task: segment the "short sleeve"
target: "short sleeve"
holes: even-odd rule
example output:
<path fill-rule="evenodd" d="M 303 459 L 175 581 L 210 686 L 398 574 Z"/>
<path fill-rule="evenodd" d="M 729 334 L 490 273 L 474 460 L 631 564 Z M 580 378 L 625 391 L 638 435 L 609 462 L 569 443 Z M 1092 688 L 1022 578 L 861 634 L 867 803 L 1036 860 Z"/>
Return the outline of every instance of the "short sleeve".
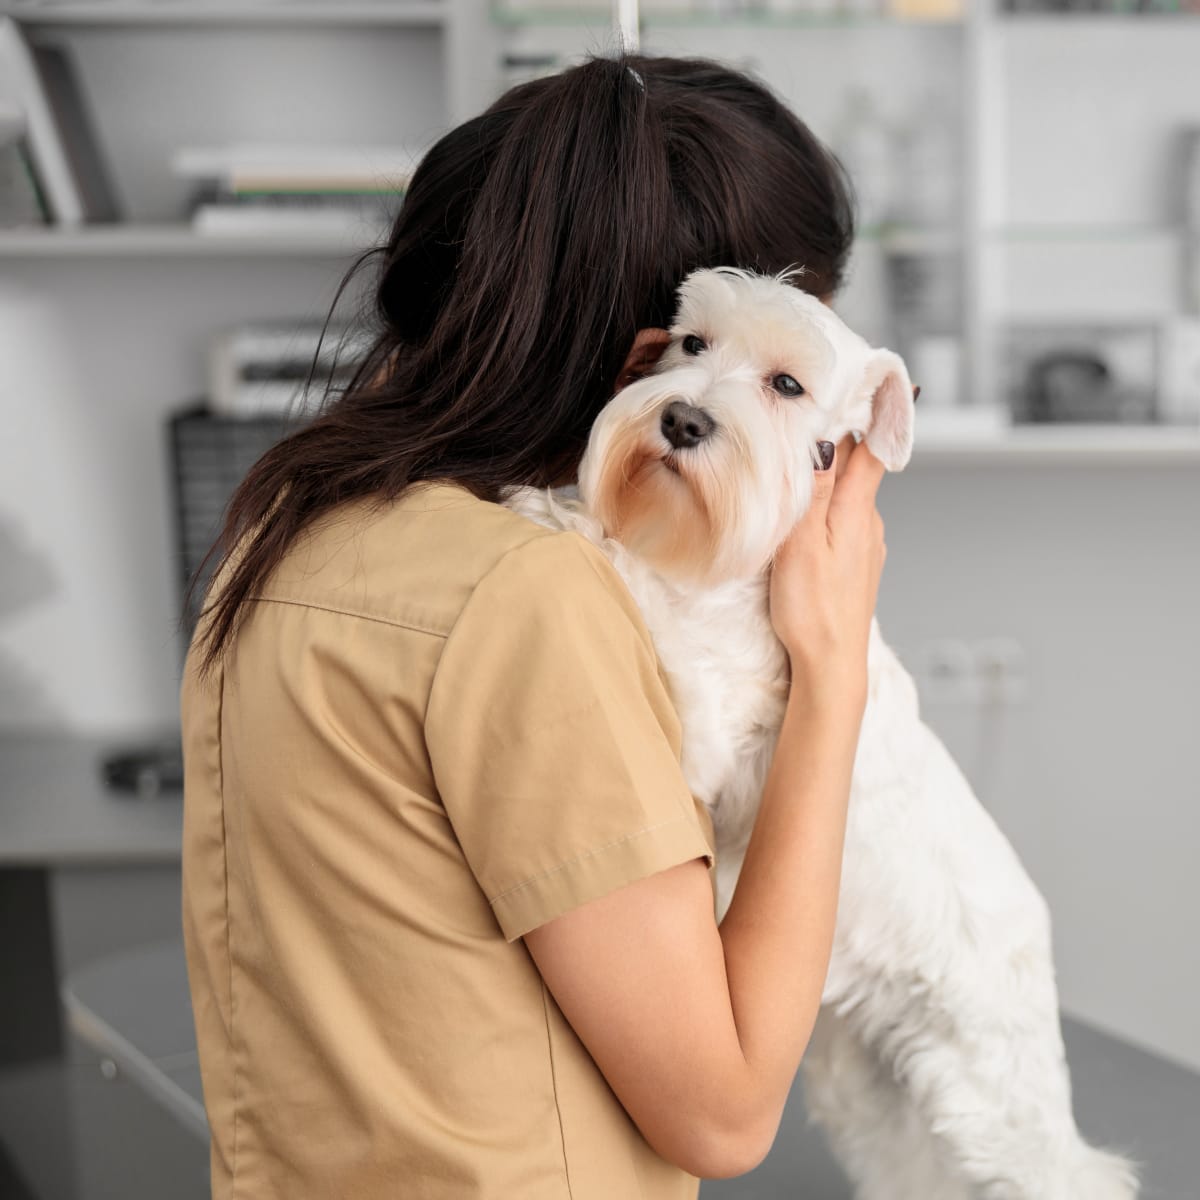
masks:
<path fill-rule="evenodd" d="M 505 554 L 476 587 L 447 638 L 432 685 L 425 724 L 427 745 L 438 791 L 466 858 L 509 941 L 581 904 L 664 869 L 700 857 L 712 864 L 712 850 L 679 765 L 680 729 L 646 627 L 626 586 L 599 550 L 576 533 L 558 532 L 535 537 Z"/>

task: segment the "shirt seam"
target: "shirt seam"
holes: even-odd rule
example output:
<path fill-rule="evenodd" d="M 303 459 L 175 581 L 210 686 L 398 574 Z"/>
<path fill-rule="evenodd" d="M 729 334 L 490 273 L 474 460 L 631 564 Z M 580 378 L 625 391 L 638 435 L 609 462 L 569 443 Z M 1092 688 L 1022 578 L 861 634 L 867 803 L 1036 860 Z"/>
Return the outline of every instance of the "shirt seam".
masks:
<path fill-rule="evenodd" d="M 527 518 L 522 518 L 529 523 L 533 531 L 529 537 L 504 551 L 500 556 L 474 584 L 469 595 L 461 607 L 451 627 L 444 636 L 448 639 L 453 633 L 462 619 L 468 607 L 470 607 L 481 587 L 504 563 L 508 557 L 546 537 L 565 536 L 570 532 L 539 525 Z"/>
<path fill-rule="evenodd" d="M 221 799 L 221 825 L 226 957 L 230 1011 L 229 1020 L 230 1061 L 232 1080 L 232 1145 L 230 1159 L 230 1179 L 231 1195 L 235 1195 L 238 1189 L 238 1166 L 240 1099 L 240 1079 L 238 1045 L 239 1027 L 236 1011 L 232 917 L 230 904 L 228 822 L 223 764 L 223 746 L 224 700 L 226 683 L 225 670 L 223 664 L 220 671 L 216 701 L 218 791 Z"/>
<path fill-rule="evenodd" d="M 425 624 L 392 616 L 370 613 L 363 611 L 300 598 L 271 596 L 259 594 L 248 596 L 248 600 L 259 603 L 289 605 L 397 627 L 445 640 L 449 632 L 432 628 Z"/>
<path fill-rule="evenodd" d="M 601 559 L 611 570 L 623 595 L 628 598 L 637 617 L 637 621 L 631 621 L 637 630 L 644 649 L 650 654 L 660 683 L 680 731 L 680 752 L 678 760 L 682 773 L 682 719 L 673 697 L 670 682 L 641 607 L 624 578 L 616 568 L 614 563 L 592 542 L 577 531 L 570 531 L 575 533 L 583 544 L 599 554 Z M 585 560 L 596 577 L 613 596 L 612 585 L 590 554 L 584 553 Z M 680 808 L 687 811 L 680 799 Z"/>
<path fill-rule="evenodd" d="M 388 614 L 368 612 L 364 610 L 321 602 L 311 598 L 276 596 L 259 593 L 251 595 L 246 599 L 257 602 L 286 604 L 358 618 L 422 633 L 445 640 L 449 637 L 481 583 L 511 554 L 545 537 L 566 532 L 539 525 L 528 518 L 522 518 L 530 527 L 528 535 L 520 542 L 504 551 L 501 555 L 473 585 L 470 593 L 448 628 L 431 628 L 429 624 Z"/>
<path fill-rule="evenodd" d="M 540 984 L 542 996 L 543 1010 L 552 1089 L 560 1136 L 560 1144 L 562 1156 L 562 1166 L 568 1200 L 573 1200 L 573 1192 L 571 1184 L 563 1117 L 559 1099 L 552 1037 L 546 983 L 541 979 Z"/>
<path fill-rule="evenodd" d="M 597 545 L 576 530 L 572 531 L 583 545 L 598 553 L 616 577 L 624 598 L 629 600 L 640 621 L 639 637 L 645 647 L 651 651 L 661 677 L 662 668 L 653 639 L 640 606 L 625 580 L 612 562 Z M 592 572 L 610 594 L 613 595 L 613 586 L 610 579 L 606 578 L 589 553 L 585 553 L 584 558 Z"/>
<path fill-rule="evenodd" d="M 568 859 L 554 867 L 527 878 L 521 882 L 489 898 L 489 904 L 494 905 L 516 893 L 552 877 L 571 867 L 621 845 L 659 829 L 685 821 L 685 815 L 681 813 L 676 816 L 630 832 L 618 838 Z"/>
<path fill-rule="evenodd" d="M 445 643 L 432 677 L 426 696 L 426 707 L 421 719 L 424 728 L 427 724 L 430 710 L 433 706 L 435 693 L 437 692 L 442 663 L 450 640 L 463 619 L 467 609 L 471 607 L 481 587 L 498 569 L 509 556 L 547 537 L 564 536 L 568 531 L 556 530 L 546 526 L 539 525 L 528 518 L 524 518 L 531 527 L 532 532 L 525 540 L 505 550 L 486 572 L 476 581 L 456 616 L 452 625 L 442 636 Z"/>

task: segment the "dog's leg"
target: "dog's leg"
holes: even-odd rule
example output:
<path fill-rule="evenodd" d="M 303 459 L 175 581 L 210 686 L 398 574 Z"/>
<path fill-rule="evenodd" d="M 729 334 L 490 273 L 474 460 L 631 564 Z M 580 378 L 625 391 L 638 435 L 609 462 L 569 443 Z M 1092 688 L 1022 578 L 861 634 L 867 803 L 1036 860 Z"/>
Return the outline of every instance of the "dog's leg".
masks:
<path fill-rule="evenodd" d="M 1036 1055 L 1020 1054 L 1004 1036 L 975 1043 L 964 1065 L 956 1036 L 951 1035 L 953 1062 L 930 1028 L 946 1033 L 944 1014 L 933 1017 L 910 1005 L 907 1014 L 878 1047 L 867 1047 L 856 1027 L 856 1013 L 842 1016 L 823 1008 L 803 1063 L 806 1102 L 809 1113 L 822 1128 L 855 1189 L 856 1200 L 1130 1200 L 1137 1195 L 1136 1180 L 1126 1160 L 1085 1144 L 1070 1117 L 1069 1092 L 1057 1102 L 1048 1094 L 1047 1081 L 1057 1078 L 1069 1090 L 1062 1061 L 1039 1062 Z M 994 1070 L 1012 1095 L 999 1101 Z"/>
<path fill-rule="evenodd" d="M 912 956 L 919 968 L 914 978 L 900 984 L 890 1002 L 891 1020 L 882 1025 L 874 1015 L 868 1043 L 879 1048 L 959 1170 L 974 1185 L 981 1200 L 1130 1200 L 1138 1194 L 1134 1171 L 1121 1157 L 1090 1147 L 1080 1135 L 1072 1113 L 1070 1081 L 1062 1041 L 1052 959 L 1048 911 L 1008 845 L 970 793 L 964 777 L 941 742 L 922 725 L 926 747 L 922 794 L 956 799 L 941 813 L 942 827 L 952 838 L 940 847 L 945 863 L 934 877 L 923 919 L 909 913 L 936 953 Z M 955 854 L 963 846 L 973 847 L 969 858 Z"/>
<path fill-rule="evenodd" d="M 1069 1083 L 1063 1058 L 1045 1053 L 1053 1037 L 1048 1029 L 1026 1038 L 998 1028 L 981 1037 L 961 1031 L 952 1038 L 957 1063 L 946 1061 L 946 1047 L 926 1038 L 916 1038 L 906 1045 L 895 1065 L 910 1102 L 942 1146 L 953 1169 L 970 1182 L 979 1200 L 1133 1200 L 1137 1193 L 1136 1178 L 1125 1160 L 1087 1145 L 1078 1132 L 1071 1111 Z"/>
<path fill-rule="evenodd" d="M 930 1134 L 926 1123 L 882 1061 L 862 1044 L 851 1025 L 828 1008 L 822 1009 L 802 1063 L 805 1100 L 809 1116 L 822 1128 L 855 1189 L 856 1200 L 971 1200 L 964 1180 L 949 1169 L 942 1148 Z"/>
<path fill-rule="evenodd" d="M 902 667 L 873 629 L 872 690 L 855 765 L 835 946 L 824 997 L 907 1096 L 929 1136 L 942 1145 L 950 1174 L 965 1180 L 978 1200 L 1132 1200 L 1137 1191 L 1132 1171 L 1122 1159 L 1087 1146 L 1075 1126 L 1061 1037 L 1047 906 L 942 742 L 919 719 L 915 690 Z"/>

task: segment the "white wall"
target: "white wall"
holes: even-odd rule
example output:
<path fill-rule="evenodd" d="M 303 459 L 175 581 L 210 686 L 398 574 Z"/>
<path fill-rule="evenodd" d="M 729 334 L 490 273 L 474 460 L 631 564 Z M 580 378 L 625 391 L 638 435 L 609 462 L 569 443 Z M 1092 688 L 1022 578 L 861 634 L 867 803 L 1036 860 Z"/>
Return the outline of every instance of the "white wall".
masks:
<path fill-rule="evenodd" d="M 176 722 L 178 643 L 175 547 L 167 477 L 166 415 L 204 395 L 207 339 L 220 329 L 251 319 L 322 319 L 345 264 L 329 261 L 98 258 L 85 261 L 0 262 L 0 548 L 5 564 L 0 576 L 0 728 L 64 727 L 82 732 L 122 732 Z"/>
<path fill-rule="evenodd" d="M 919 456 L 906 473 L 885 479 L 880 495 L 890 549 L 878 606 L 882 630 L 910 668 L 919 672 L 924 646 L 941 638 L 1013 637 L 1028 654 L 1028 701 L 986 720 L 972 707 L 923 703 L 924 718 L 941 735 L 1047 897 L 1055 918 L 1056 958 L 1064 1007 L 1103 1027 L 1200 1069 L 1200 928 L 1200 875 L 1196 868 L 1200 836 L 1200 635 L 1200 469 L 1195 465 L 980 465 L 972 468 L 920 463 Z"/>
<path fill-rule="evenodd" d="M 995 27 L 1007 90 L 1004 178 L 1006 219 L 1015 225 L 1074 227 L 1085 224 L 1111 231 L 1129 227 L 1178 223 L 1181 217 L 1182 129 L 1200 127 L 1200 104 L 1197 97 L 1197 63 L 1200 58 L 1200 28 L 1186 20 L 1106 20 L 1100 17 L 1045 21 L 998 22 Z"/>

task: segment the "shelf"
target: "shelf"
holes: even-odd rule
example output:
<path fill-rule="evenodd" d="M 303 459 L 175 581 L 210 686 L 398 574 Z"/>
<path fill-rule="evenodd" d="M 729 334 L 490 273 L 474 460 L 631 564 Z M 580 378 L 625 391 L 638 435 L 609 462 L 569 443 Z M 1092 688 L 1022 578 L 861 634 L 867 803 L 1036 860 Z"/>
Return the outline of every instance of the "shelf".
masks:
<path fill-rule="evenodd" d="M 1130 466 L 1167 463 L 1200 463 L 1200 426 L 1130 425 L 1019 425 L 989 434 L 921 433 L 919 413 L 917 435 L 913 456 L 914 465 L 1049 464 L 1085 465 L 1099 463 Z"/>
<path fill-rule="evenodd" d="M 1142 242 L 1183 240 L 1189 238 L 1200 238 L 1200 231 L 1181 224 L 1171 225 L 1015 225 L 999 226 L 986 230 L 984 236 L 989 243 L 1103 244 L 1129 244 Z"/>
<path fill-rule="evenodd" d="M 35 257 L 173 254 L 177 255 L 222 256 L 237 252 L 265 256 L 295 253 L 329 256 L 353 253 L 358 247 L 350 241 L 333 235 L 286 235 L 271 238 L 205 235 L 198 234 L 185 224 L 162 223 L 83 226 L 78 228 L 33 228 L 0 230 L 0 257 Z M 1181 227 L 1156 226 L 1097 227 L 1093 228 L 1017 227 L 991 230 L 984 236 L 990 244 L 1044 243 L 1049 244 L 1098 243 L 1125 244 L 1200 236 Z M 879 226 L 860 229 L 855 238 L 865 247 L 877 247 L 889 254 L 947 254 L 960 249 L 961 241 L 954 231 Z"/>
<path fill-rule="evenodd" d="M 673 27 L 704 28 L 909 29 L 962 27 L 960 18 L 896 18 L 884 14 L 816 13 L 797 11 L 773 11 L 763 8 L 739 8 L 714 5 L 708 9 L 700 8 L 658 9 L 643 7 L 639 15 L 641 29 Z M 612 8 L 591 4 L 582 4 L 577 7 L 531 7 L 526 10 L 497 4 L 491 9 L 493 21 L 499 26 L 519 27 L 533 25 L 611 25 Z"/>
<path fill-rule="evenodd" d="M 69 228 L 0 230 L 0 258 L 208 257 L 212 258 L 263 257 L 349 258 L 371 247 L 346 237 L 335 235 L 282 235 L 277 237 L 216 235 L 198 234 L 185 224 L 118 224 Z"/>
<path fill-rule="evenodd" d="M 294 253 L 328 256 L 353 253 L 359 247 L 345 238 L 329 235 L 285 235 L 273 237 L 199 235 L 184 223 L 82 226 L 78 228 L 48 228 L 0 229 L 0 257 L 34 257 L 172 254 L 178 255 L 221 256 L 236 252 L 265 256 Z M 1200 237 L 1181 227 L 1132 226 L 1087 228 L 1017 227 L 989 231 L 984 238 L 993 245 L 1027 243 L 1064 244 L 1097 242 L 1119 244 Z M 878 226 L 859 229 L 855 239 L 865 247 L 876 247 L 889 254 L 948 254 L 960 249 L 961 241 L 955 232 L 941 230 Z"/>
<path fill-rule="evenodd" d="M 1147 11 L 1125 12 L 1052 11 L 1040 12 L 1005 12 L 997 14 L 997 20 L 1005 24 L 1024 25 L 1120 26 L 1123 30 L 1135 25 L 1159 28 L 1193 21 L 1200 29 L 1200 12 L 1157 12 Z"/>
<path fill-rule="evenodd" d="M 185 224 L 122 224 L 59 228 L 35 228 L 0 230 L 0 258 L 137 256 L 147 255 L 206 256 L 218 257 L 241 253 L 266 257 L 294 253 L 325 257 L 347 255 L 364 248 L 343 237 L 328 235 L 284 235 L 270 238 L 198 234 Z M 876 247 L 889 254 L 935 254 L 952 252 L 959 244 L 955 234 L 934 230 L 877 227 L 860 230 L 856 239 L 865 247 Z"/>
<path fill-rule="evenodd" d="M 902 255 L 933 255 L 953 253 L 960 249 L 962 242 L 959 233 L 955 230 L 896 225 L 876 225 L 862 227 L 856 231 L 856 241 L 864 245 L 877 247 L 887 254 Z"/>
<path fill-rule="evenodd" d="M 402 0 L 398 3 L 319 0 L 270 3 L 266 0 L 215 0 L 211 4 L 195 0 L 160 1 L 156 3 L 133 0 L 109 0 L 95 3 L 0 4 L 0 16 L 8 16 L 31 26 L 65 25 L 84 26 L 189 26 L 206 25 L 239 26 L 262 25 L 295 26 L 440 26 L 445 22 L 446 5 L 436 0 Z"/>

